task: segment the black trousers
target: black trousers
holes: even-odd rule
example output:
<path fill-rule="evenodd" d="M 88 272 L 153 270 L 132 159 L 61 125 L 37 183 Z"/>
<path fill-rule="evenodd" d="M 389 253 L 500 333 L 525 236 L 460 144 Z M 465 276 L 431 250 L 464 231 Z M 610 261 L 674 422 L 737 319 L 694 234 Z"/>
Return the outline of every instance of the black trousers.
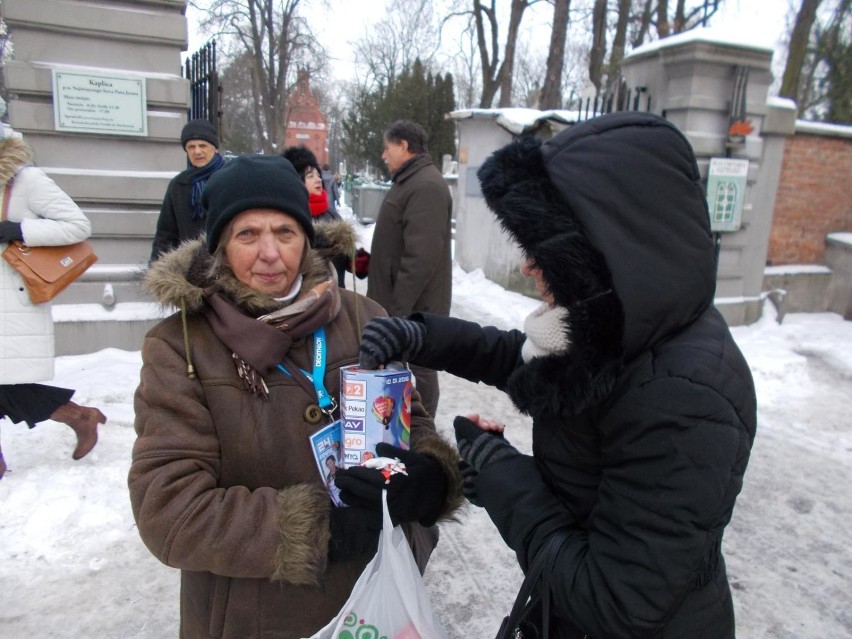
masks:
<path fill-rule="evenodd" d="M 29 384 L 10 384 L 0 385 L 0 418 L 7 417 L 14 423 L 26 422 L 31 429 L 38 423 L 49 418 L 57 408 L 68 402 L 74 394 L 74 390 L 39 384 L 27 383 Z"/>

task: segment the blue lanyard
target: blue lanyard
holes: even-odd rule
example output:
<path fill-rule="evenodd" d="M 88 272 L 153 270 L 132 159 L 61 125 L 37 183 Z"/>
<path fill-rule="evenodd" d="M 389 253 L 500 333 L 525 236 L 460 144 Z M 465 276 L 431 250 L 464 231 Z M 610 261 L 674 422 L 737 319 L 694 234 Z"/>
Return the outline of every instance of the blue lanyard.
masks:
<path fill-rule="evenodd" d="M 299 368 L 299 370 L 307 379 L 313 383 L 315 390 L 319 407 L 326 415 L 331 416 L 334 411 L 337 407 L 336 403 L 324 386 L 324 378 L 326 367 L 326 343 L 324 327 L 320 327 L 313 335 L 314 345 L 313 368 L 313 374 L 309 373 L 303 369 Z M 285 374 L 292 377 L 291 373 L 280 363 L 276 367 Z"/>

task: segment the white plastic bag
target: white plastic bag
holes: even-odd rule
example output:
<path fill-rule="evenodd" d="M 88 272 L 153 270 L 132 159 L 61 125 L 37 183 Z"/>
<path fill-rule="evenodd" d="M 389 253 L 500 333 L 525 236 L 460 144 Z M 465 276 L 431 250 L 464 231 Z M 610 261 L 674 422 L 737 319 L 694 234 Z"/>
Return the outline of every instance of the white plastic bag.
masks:
<path fill-rule="evenodd" d="M 353 639 L 362 637 L 396 639 L 447 639 L 447 634 L 433 614 L 426 590 L 406 538 L 401 527 L 393 527 L 388 511 L 385 491 L 383 491 L 383 526 L 376 555 L 366 567 L 357 581 L 349 598 L 336 618 L 314 635 L 310 639 Z"/>

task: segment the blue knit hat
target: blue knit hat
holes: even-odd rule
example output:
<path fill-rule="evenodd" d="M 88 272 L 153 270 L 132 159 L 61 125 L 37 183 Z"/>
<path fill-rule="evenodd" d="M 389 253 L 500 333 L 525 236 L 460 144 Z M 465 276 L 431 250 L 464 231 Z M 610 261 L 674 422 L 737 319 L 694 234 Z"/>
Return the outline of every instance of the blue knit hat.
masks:
<path fill-rule="evenodd" d="M 216 251 L 223 229 L 236 215 L 246 210 L 258 208 L 270 208 L 290 215 L 301 225 L 312 246 L 314 242 L 314 231 L 308 201 L 308 194 L 304 184 L 290 162 L 280 156 L 245 155 L 234 158 L 213 174 L 208 180 L 201 197 L 201 203 L 207 211 L 206 226 L 207 246 L 210 253 Z"/>

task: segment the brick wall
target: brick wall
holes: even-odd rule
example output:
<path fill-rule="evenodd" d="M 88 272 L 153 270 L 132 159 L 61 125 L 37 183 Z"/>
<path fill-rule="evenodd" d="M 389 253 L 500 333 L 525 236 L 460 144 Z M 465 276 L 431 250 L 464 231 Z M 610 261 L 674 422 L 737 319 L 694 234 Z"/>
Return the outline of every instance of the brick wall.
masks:
<path fill-rule="evenodd" d="M 767 263 L 771 265 L 800 264 L 825 264 L 825 236 L 831 232 L 852 231 L 852 136 L 840 134 L 836 135 L 814 128 L 804 132 L 798 124 L 796 134 L 787 139 L 775 205 L 767 258 Z M 846 129 L 851 127 L 836 127 Z"/>

